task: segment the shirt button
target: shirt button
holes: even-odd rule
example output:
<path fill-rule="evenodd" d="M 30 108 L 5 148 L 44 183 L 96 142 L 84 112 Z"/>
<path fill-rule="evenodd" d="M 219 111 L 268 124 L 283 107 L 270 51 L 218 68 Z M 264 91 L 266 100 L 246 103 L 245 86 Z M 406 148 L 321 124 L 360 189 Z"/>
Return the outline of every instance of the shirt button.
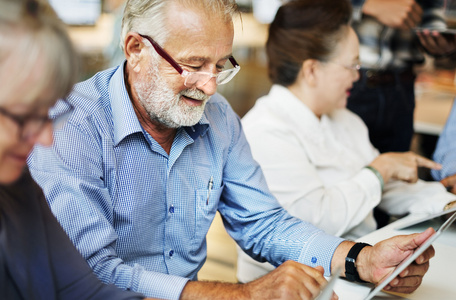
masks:
<path fill-rule="evenodd" d="M 169 256 L 172 257 L 174 254 L 174 250 L 170 250 L 169 252 Z"/>
<path fill-rule="evenodd" d="M 170 206 L 169 211 L 170 213 L 174 213 L 174 206 Z"/>

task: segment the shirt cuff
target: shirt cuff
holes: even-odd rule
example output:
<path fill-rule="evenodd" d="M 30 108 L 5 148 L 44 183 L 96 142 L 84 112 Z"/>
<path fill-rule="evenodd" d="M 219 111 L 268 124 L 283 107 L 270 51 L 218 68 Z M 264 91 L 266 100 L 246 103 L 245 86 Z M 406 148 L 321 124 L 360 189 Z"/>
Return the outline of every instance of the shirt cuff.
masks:
<path fill-rule="evenodd" d="M 375 200 L 376 198 L 377 204 L 380 202 L 382 195 L 382 184 L 376 174 L 370 170 L 365 168 L 363 168 L 353 179 L 354 181 L 358 183 L 358 185 L 365 189 L 367 191 L 368 195 L 372 195 Z"/>
<path fill-rule="evenodd" d="M 315 234 L 309 239 L 301 253 L 298 259 L 298 263 L 299 262 L 312 267 L 321 266 L 324 268 L 325 272 L 324 276 L 331 276 L 331 262 L 336 249 L 344 240 L 344 239 L 330 235 L 320 232 Z"/>
<path fill-rule="evenodd" d="M 151 297 L 163 299 L 178 300 L 183 290 L 189 279 L 183 277 L 155 272 L 148 272 L 147 276 L 143 276 L 141 277 L 137 291 L 138 292 L 142 293 L 148 297 Z"/>

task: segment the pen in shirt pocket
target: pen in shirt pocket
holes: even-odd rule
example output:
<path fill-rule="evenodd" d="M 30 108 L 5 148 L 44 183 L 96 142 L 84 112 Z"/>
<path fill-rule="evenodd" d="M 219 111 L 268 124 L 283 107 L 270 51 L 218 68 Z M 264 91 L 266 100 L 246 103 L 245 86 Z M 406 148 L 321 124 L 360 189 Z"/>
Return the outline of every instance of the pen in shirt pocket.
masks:
<path fill-rule="evenodd" d="M 206 205 L 208 205 L 209 200 L 211 192 L 213 185 L 213 177 L 212 175 L 208 183 L 208 187 L 207 198 Z"/>

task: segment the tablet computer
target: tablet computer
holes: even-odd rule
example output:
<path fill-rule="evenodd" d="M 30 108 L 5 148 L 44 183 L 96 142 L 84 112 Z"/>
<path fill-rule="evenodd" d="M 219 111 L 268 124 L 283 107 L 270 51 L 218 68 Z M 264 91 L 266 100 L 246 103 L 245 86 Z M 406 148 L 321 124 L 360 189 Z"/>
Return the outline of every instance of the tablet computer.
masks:
<path fill-rule="evenodd" d="M 414 28 L 413 30 L 418 33 L 425 31 L 436 31 L 440 33 L 441 35 L 446 36 L 455 36 L 456 34 L 456 29 L 454 28 L 428 28 L 416 27 L 418 28 Z"/>
<path fill-rule="evenodd" d="M 456 207 L 451 208 L 451 209 L 437 213 L 431 214 L 424 214 L 420 217 L 411 220 L 406 222 L 402 222 L 394 229 L 398 230 L 402 230 L 411 228 L 413 226 L 421 224 L 427 222 L 432 223 L 430 222 L 428 221 L 434 221 L 436 222 L 432 222 L 440 225 L 443 221 L 441 221 L 441 217 L 442 217 L 448 214 L 452 214 L 452 213 L 456 212 Z"/>
<path fill-rule="evenodd" d="M 365 300 L 369 300 L 379 293 L 382 289 L 402 272 L 408 266 L 418 258 L 437 238 L 455 221 L 456 217 L 456 212 L 455 212 L 441 225 L 439 229 L 420 246 L 416 249 L 414 253 L 397 266 L 397 268 L 384 280 L 368 294 Z"/>

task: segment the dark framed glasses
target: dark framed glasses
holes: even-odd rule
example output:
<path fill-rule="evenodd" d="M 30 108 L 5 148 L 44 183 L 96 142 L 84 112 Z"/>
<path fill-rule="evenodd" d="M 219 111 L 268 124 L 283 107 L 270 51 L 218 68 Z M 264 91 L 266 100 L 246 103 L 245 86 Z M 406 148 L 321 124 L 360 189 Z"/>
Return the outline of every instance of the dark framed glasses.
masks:
<path fill-rule="evenodd" d="M 69 103 L 63 100 L 60 100 L 55 107 L 59 107 L 59 111 L 57 114 L 55 108 L 51 108 L 49 115 L 44 116 L 40 115 L 29 114 L 25 115 L 16 115 L 1 107 L 0 108 L 0 114 L 7 118 L 11 121 L 17 126 L 18 130 L 18 136 L 20 140 L 26 140 L 37 137 L 47 125 L 52 123 L 54 129 L 58 129 L 62 127 L 65 123 L 73 109 L 73 106 Z"/>
<path fill-rule="evenodd" d="M 138 34 L 142 37 L 148 40 L 151 44 L 157 53 L 171 65 L 185 80 L 184 85 L 189 88 L 194 86 L 199 87 L 203 86 L 213 78 L 216 78 L 216 84 L 219 85 L 226 84 L 239 72 L 240 68 L 239 64 L 236 61 L 233 56 L 230 56 L 229 59 L 234 68 L 224 70 L 215 74 L 209 72 L 195 71 L 188 71 L 183 69 L 163 48 L 150 37 L 146 35 Z"/>

